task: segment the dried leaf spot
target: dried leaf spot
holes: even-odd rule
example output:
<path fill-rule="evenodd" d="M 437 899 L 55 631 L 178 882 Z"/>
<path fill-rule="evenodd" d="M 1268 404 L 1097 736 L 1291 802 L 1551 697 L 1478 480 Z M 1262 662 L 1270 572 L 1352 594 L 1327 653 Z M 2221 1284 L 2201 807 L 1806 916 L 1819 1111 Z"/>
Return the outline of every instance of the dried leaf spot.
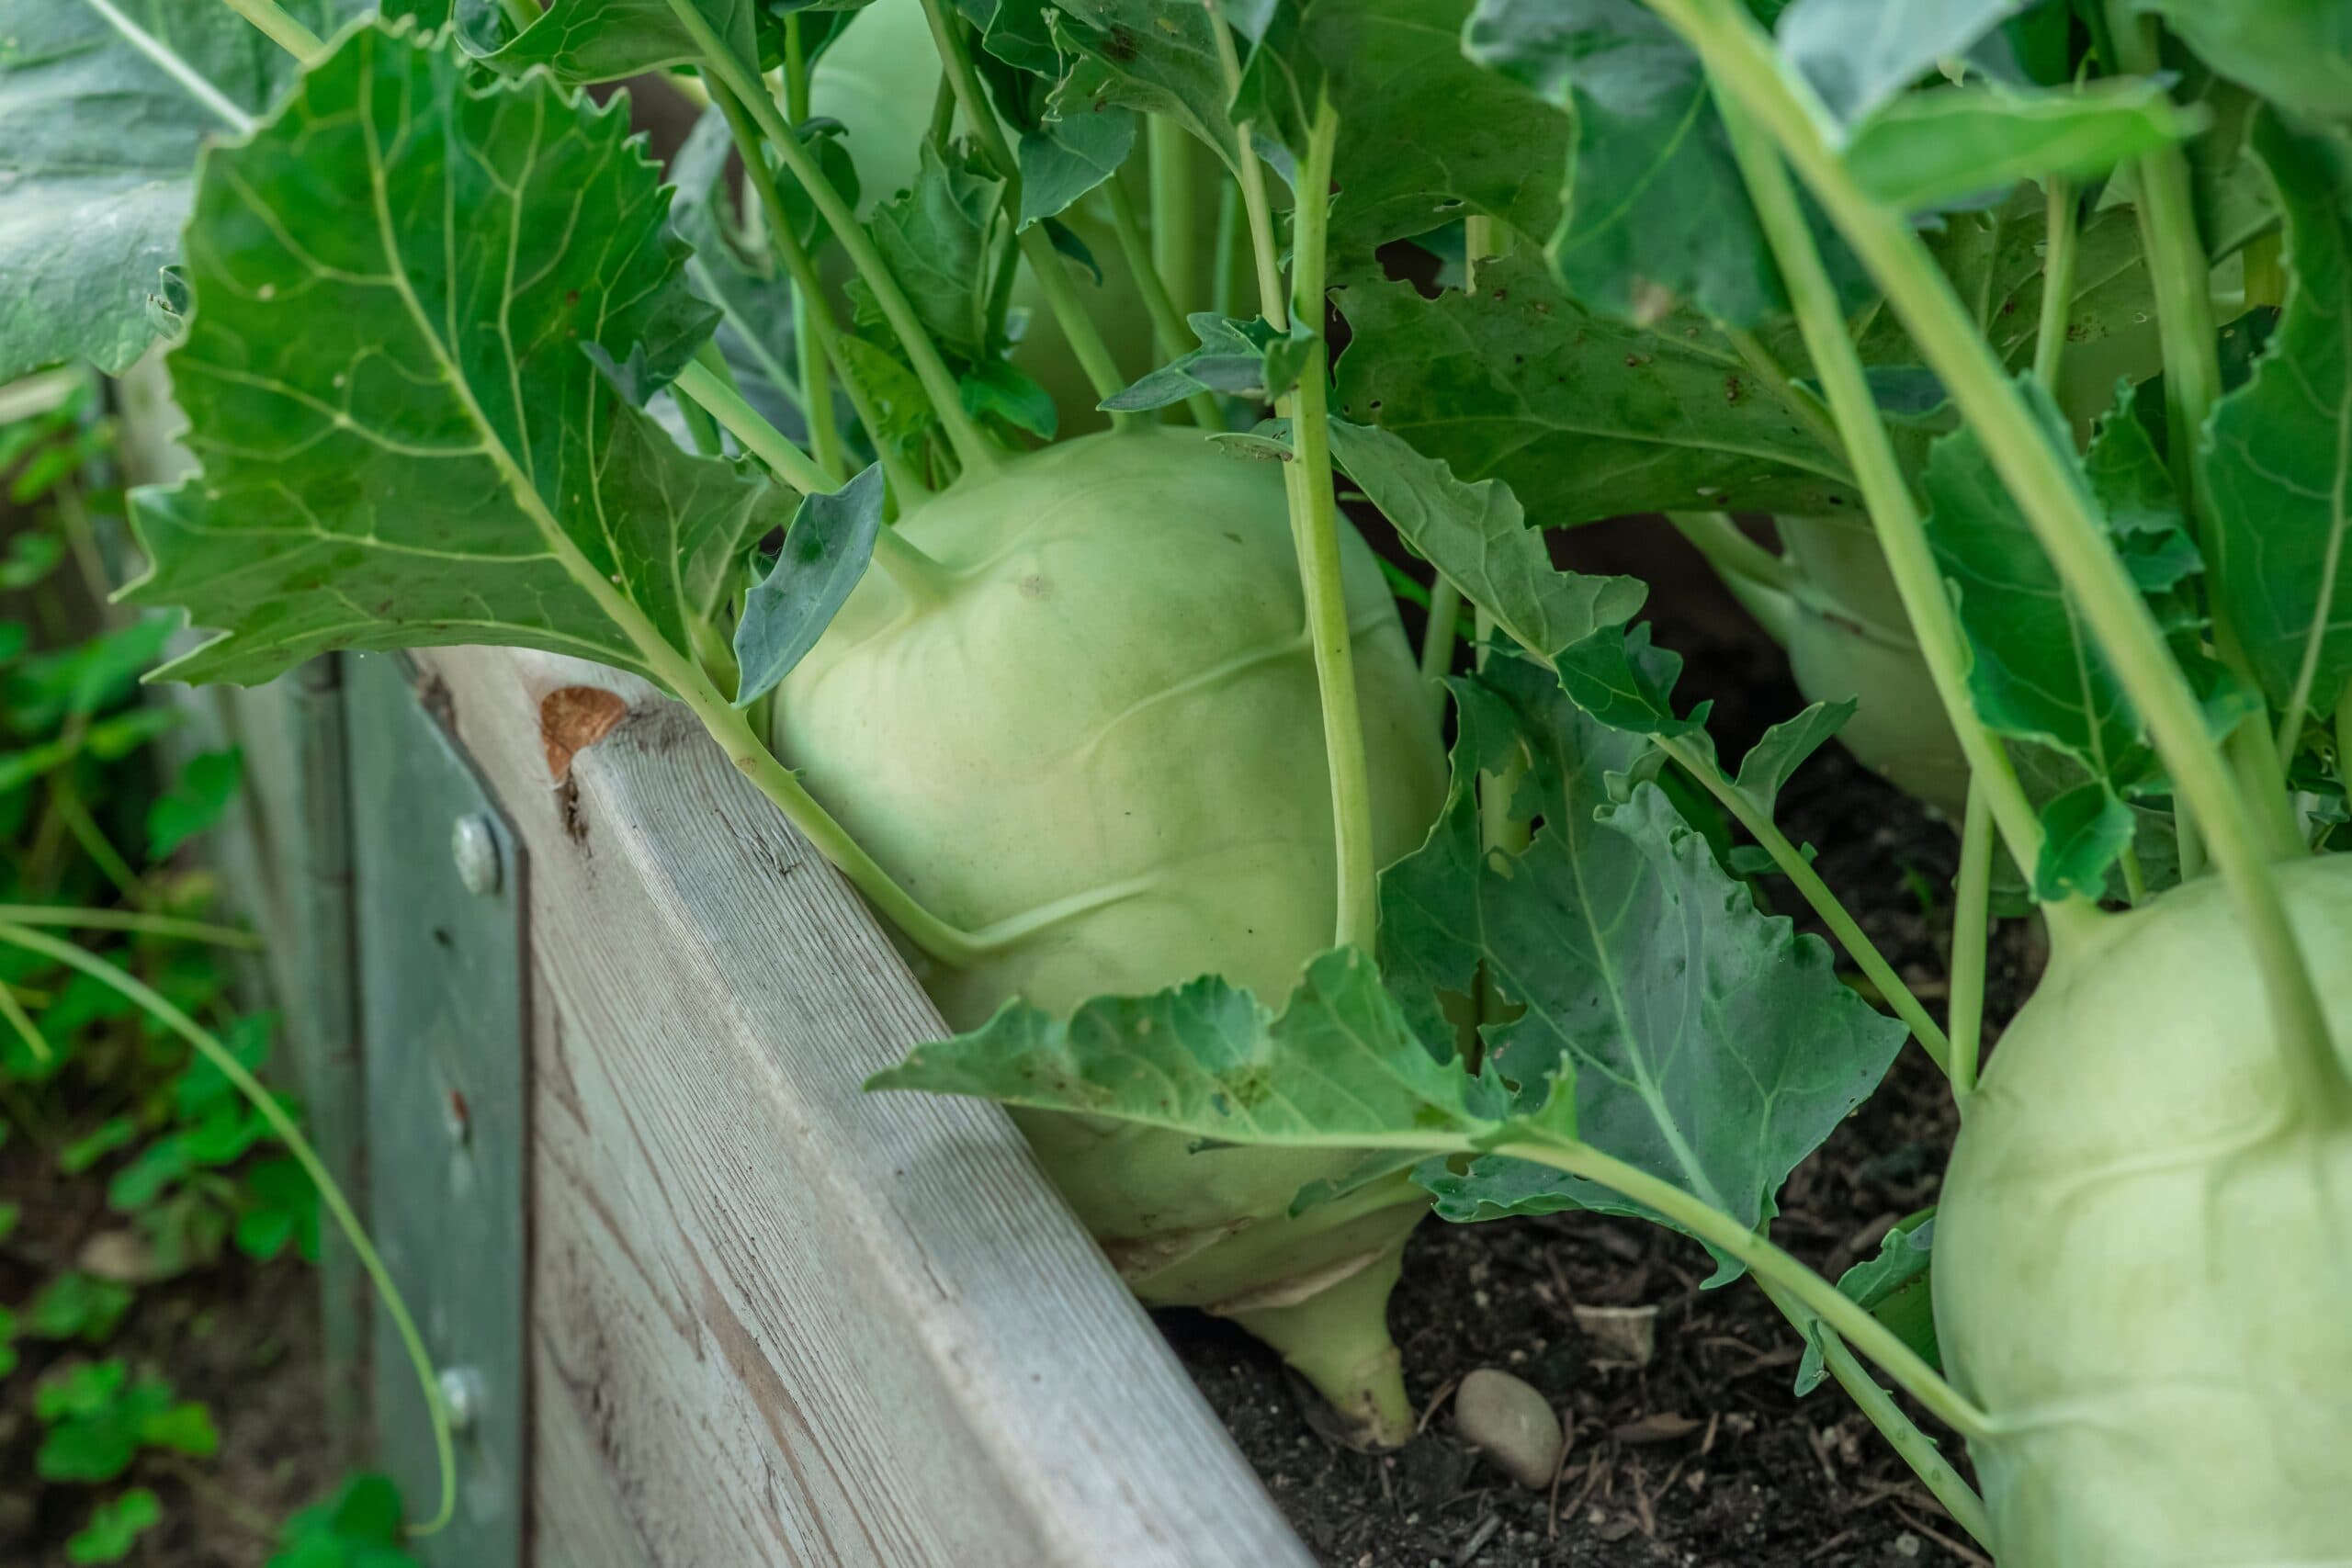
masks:
<path fill-rule="evenodd" d="M 628 704 L 622 696 L 598 686 L 567 686 L 549 693 L 539 704 L 543 747 L 551 781 L 560 785 L 567 781 L 575 754 L 606 736 L 628 713 Z"/>
<path fill-rule="evenodd" d="M 1030 573 L 1019 580 L 1017 591 L 1024 597 L 1035 600 L 1044 600 L 1049 598 L 1054 591 L 1051 579 L 1041 573 Z"/>

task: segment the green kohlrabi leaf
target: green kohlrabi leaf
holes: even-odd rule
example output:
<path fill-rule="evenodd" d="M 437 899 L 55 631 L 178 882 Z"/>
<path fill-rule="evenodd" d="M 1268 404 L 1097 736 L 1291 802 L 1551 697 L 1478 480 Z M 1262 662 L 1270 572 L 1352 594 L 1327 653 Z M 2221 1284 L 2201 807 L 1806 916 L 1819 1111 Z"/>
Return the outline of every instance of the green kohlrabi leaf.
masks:
<path fill-rule="evenodd" d="M 1284 333 L 1260 318 L 1241 320 L 1196 311 L 1188 321 L 1201 346 L 1144 377 L 1100 403 L 1102 409 L 1117 412 L 1151 410 L 1177 403 L 1202 389 L 1270 402 L 1295 383 L 1314 337 L 1299 323 Z"/>
<path fill-rule="evenodd" d="M 2130 159 L 2194 134 L 2205 122 L 2202 114 L 2177 103 L 2161 82 L 2127 79 L 2064 90 L 2024 90 L 1973 83 L 1901 96 L 1857 128 L 1843 155 L 1848 170 L 1861 187 L 1881 203 L 1914 211 L 2003 190 L 2021 179 L 2103 175 Z"/>
<path fill-rule="evenodd" d="M 1561 224 L 1548 246 L 1554 264 L 1575 297 L 1605 314 L 1637 322 L 1654 321 L 1683 299 L 1713 319 L 1745 328 L 1782 310 L 1783 291 L 1697 57 L 1641 0 L 1479 0 L 1464 32 L 1468 54 L 1571 111 L 1575 126 Z"/>
<path fill-rule="evenodd" d="M 810 493 L 802 499 L 771 573 L 748 592 L 733 646 L 741 674 L 735 704 L 739 708 L 761 697 L 781 682 L 818 641 L 868 567 L 881 524 L 886 490 L 879 464 L 868 467 L 833 493 Z"/>
<path fill-rule="evenodd" d="M 1022 179 L 1020 222 L 1023 227 L 1060 213 L 1114 175 L 1130 153 L 1137 128 L 1137 117 L 1132 112 L 1111 105 L 1070 118 L 1049 118 L 1021 134 L 1016 156 Z"/>
<path fill-rule="evenodd" d="M 1228 1142 L 1303 1146 L 1465 1149 L 1499 1133 L 1510 1111 L 1504 1086 L 1436 1056 L 1418 1037 L 1364 953 L 1340 948 L 1312 960 L 1283 1011 L 1276 1016 L 1248 993 L 1214 976 L 1144 998 L 1096 998 L 1065 1021 L 1015 999 L 977 1032 L 914 1048 L 903 1064 L 872 1077 L 866 1087 L 973 1095 L 1021 1106 L 1111 1116 Z"/>
<path fill-rule="evenodd" d="M 914 186 L 876 209 L 867 225 L 875 243 L 929 335 L 940 347 L 969 360 L 987 353 L 991 271 L 990 226 L 1003 197 L 1004 182 L 959 157 L 952 165 L 926 141 Z M 886 321 L 862 279 L 850 287 L 860 326 L 883 325 Z"/>
<path fill-rule="evenodd" d="M 1622 625 L 1639 610 L 1647 591 L 1636 578 L 1569 575 L 1552 567 L 1542 533 L 1530 528 L 1511 488 L 1492 479 L 1466 485 L 1441 460 L 1421 456 L 1393 432 L 1333 420 L 1329 434 L 1335 461 L 1391 523 L 1410 549 L 1430 562 L 1470 601 L 1488 610 L 1510 637 L 1530 649 L 1554 655 L 1606 626 Z"/>
<path fill-rule="evenodd" d="M 1930 1287 L 1933 1216 L 1930 1211 L 1904 1219 L 1883 1240 L 1878 1254 L 1844 1270 L 1838 1281 L 1838 1289 L 1887 1325 L 1931 1367 L 1942 1369 L 1935 1334 Z M 1817 1345 L 1809 1342 L 1796 1380 L 1795 1392 L 1801 1397 L 1813 1392 L 1826 1377 L 1826 1364 Z"/>
<path fill-rule="evenodd" d="M 1767 818 L 1774 814 L 1778 795 L 1800 766 L 1833 737 L 1856 712 L 1859 705 L 1853 698 L 1836 702 L 1815 702 L 1790 719 L 1771 726 L 1743 758 L 1733 782 L 1736 787 L 1758 806 Z"/>
<path fill-rule="evenodd" d="M 736 242 L 726 186 L 733 142 L 722 111 L 715 107 L 705 113 L 671 164 L 670 176 L 676 189 L 670 216 L 674 228 L 694 248 L 686 274 L 697 295 L 720 308 L 732 333 L 725 339 L 731 361 L 743 360 L 771 389 L 797 388 L 791 289 L 766 260 Z"/>
<path fill-rule="evenodd" d="M 568 98 L 544 76 L 476 91 L 458 56 L 378 27 L 348 34 L 279 116 L 250 141 L 208 159 L 187 241 L 196 316 L 170 367 L 203 473 L 137 498 L 133 514 L 152 568 L 127 593 L 139 604 L 185 605 L 198 624 L 235 627 L 169 666 L 178 679 L 258 682 L 322 649 L 492 642 L 581 655 L 653 674 L 683 668 L 690 622 L 709 613 L 742 548 L 781 519 L 781 491 L 737 466 L 688 457 L 611 388 L 582 350 L 591 344 L 621 359 L 683 288 L 680 248 L 662 228 L 666 197 L 619 113 Z"/>
<path fill-rule="evenodd" d="M 1998 733 L 2053 744 L 2075 757 L 2120 795 L 2153 783 L 2155 761 L 2143 728 L 2109 665 L 1974 433 L 1964 429 L 1937 443 L 1923 479 L 1931 509 L 1927 530 L 1945 575 L 1956 586 L 1960 616 L 1972 649 L 1970 691 L 1979 716 Z M 2019 384 L 2041 414 L 2046 438 L 2072 459 L 2073 445 L 2046 393 L 2030 378 Z"/>
<path fill-rule="evenodd" d="M 2136 217 L 2128 207 L 2112 206 L 2085 214 L 2078 232 L 2074 295 L 2066 311 L 2067 345 L 2056 396 L 2078 432 L 2110 406 L 2118 376 L 2143 382 L 2160 370 L 2160 341 Z M 1973 308 L 1980 330 L 2009 370 L 2023 371 L 2032 363 L 2045 277 L 2046 200 L 2039 187 L 2025 186 L 1985 210 L 1945 213 L 1938 231 L 1924 236 L 1962 301 Z M 1858 345 L 1868 365 L 1918 365 L 1923 358 L 1889 310 L 1874 310 L 1858 333 Z"/>
<path fill-rule="evenodd" d="M 2296 130 L 2281 116 L 2265 110 L 2254 126 L 2254 144 L 2271 172 L 2288 218 L 2292 287 L 2278 329 L 2251 380 L 2221 402 L 2200 458 L 2212 512 L 2213 590 L 2218 610 L 2227 615 L 2272 705 L 2323 718 L 2335 711 L 2352 680 L 2352 143 L 2340 130 Z"/>
<path fill-rule="evenodd" d="M 1781 12 L 1774 29 L 1782 54 L 1809 82 L 1825 105 L 1842 121 L 1854 122 L 1869 117 L 1948 59 L 1965 56 L 2011 14 L 2026 7 L 2030 0 L 1797 0 Z"/>
<path fill-rule="evenodd" d="M 2050 799 L 2038 812 L 2044 836 L 2033 877 L 2033 894 L 2039 903 L 2058 903 L 2075 897 L 2100 897 L 2106 894 L 2110 869 L 2133 841 L 2137 827 L 2135 815 L 2107 781 L 2096 778 Z"/>
<path fill-rule="evenodd" d="M 2212 69 L 2299 115 L 2324 119 L 2352 119 L 2352 10 L 2340 0 L 2135 0 L 2135 10 L 2157 14 Z"/>
<path fill-rule="evenodd" d="M 541 65 L 568 85 L 601 83 L 699 60 L 703 53 L 668 0 L 549 0 L 534 21 L 483 60 L 499 70 L 517 73 Z M 760 9 L 756 0 L 695 0 L 695 6 L 736 59 L 748 64 L 757 60 Z"/>
<path fill-rule="evenodd" d="M 1408 999 L 1472 991 L 1481 975 L 1520 1014 L 1481 1031 L 1497 1070 L 1524 1090 L 1570 1065 L 1579 1137 L 1752 1226 L 1770 1219 L 1780 1182 L 1879 1081 L 1906 1035 L 1903 1026 L 1872 1010 L 1838 979 L 1827 945 L 1758 911 L 1747 888 L 1727 875 L 1656 784 L 1640 784 L 1618 805 L 1607 780 L 1629 773 L 1646 740 L 1604 728 L 1579 710 L 1540 666 L 1502 654 L 1478 678 L 1453 682 L 1459 724 L 1450 800 L 1427 845 L 1384 874 L 1381 938 L 1391 983 Z M 1559 1207 L 1563 1199 L 1625 1213 L 1623 1202 L 1564 1178 L 1542 1177 L 1487 1155 L 1453 1186 L 1450 1201 L 1499 1212 Z M 1476 773 L 1501 772 L 1517 752 L 1544 823 L 1523 852 L 1480 852 Z"/>
<path fill-rule="evenodd" d="M 185 67 L 188 81 L 179 80 L 118 31 L 98 9 L 74 0 L 0 0 L 0 384 L 52 361 L 86 360 L 110 374 L 129 367 L 155 336 L 147 301 L 162 287 L 161 269 L 177 260 L 198 150 L 206 138 L 230 135 L 270 105 L 298 73 L 293 59 L 219 0 L 116 0 L 116 10 Z M 315 29 L 328 32 L 357 6 L 291 0 L 285 8 Z"/>
<path fill-rule="evenodd" d="M 1054 96 L 1054 112 L 1071 118 L 1108 104 L 1169 117 L 1213 149 L 1230 169 L 1238 170 L 1242 153 L 1235 133 L 1214 28 L 1223 25 L 1216 12 L 1193 0 L 1053 0 L 1051 32 L 1069 67 Z"/>
<path fill-rule="evenodd" d="M 1423 299 L 1407 283 L 1353 282 L 1338 295 L 1354 336 L 1338 363 L 1337 412 L 1355 422 L 1378 424 L 1447 464 L 1464 481 L 1502 479 L 1545 527 L 1647 511 L 1698 508 L 1836 514 L 1860 504 L 1841 456 L 1826 450 L 1720 334 L 1692 317 L 1676 316 L 1647 331 L 1625 326 L 1577 306 L 1533 259 L 1514 255 L 1481 265 L 1479 291 Z M 1923 454 L 1926 437 L 1899 423 L 1894 434 L 1905 451 Z"/>
<path fill-rule="evenodd" d="M 1317 91 L 1328 91 L 1340 121 L 1329 243 L 1339 268 L 1364 260 L 1385 242 L 1426 232 L 1467 213 L 1485 214 L 1541 243 L 1560 220 L 1561 179 L 1571 128 L 1567 116 L 1527 89 L 1464 58 L 1459 42 L 1471 0 L 1307 0 L 1274 8 L 1263 41 L 1249 62 L 1242 102 L 1264 104 L 1295 158 L 1304 156 L 1303 123 L 1314 111 Z"/>
<path fill-rule="evenodd" d="M 1059 412 L 1048 389 L 1004 358 L 983 358 L 966 370 L 959 378 L 959 397 L 965 411 L 977 418 L 994 416 L 1015 427 L 1049 442 L 1057 434 Z"/>

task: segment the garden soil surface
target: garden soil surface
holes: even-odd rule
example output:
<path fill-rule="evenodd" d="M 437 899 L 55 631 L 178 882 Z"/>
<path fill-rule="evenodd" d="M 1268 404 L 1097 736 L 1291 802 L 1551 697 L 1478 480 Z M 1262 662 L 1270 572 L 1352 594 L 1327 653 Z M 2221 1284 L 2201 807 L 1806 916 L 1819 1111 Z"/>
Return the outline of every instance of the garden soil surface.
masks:
<path fill-rule="evenodd" d="M 259 1568 L 273 1552 L 277 1530 L 292 1512 L 330 1494 L 344 1473 L 329 1427 L 322 1378 L 319 1275 L 293 1258 L 258 1266 L 230 1250 L 217 1265 L 139 1289 L 118 1331 L 102 1348 L 18 1340 L 23 1364 L 0 1382 L 0 1562 L 11 1568 L 68 1568 L 64 1542 L 86 1523 L 94 1503 L 131 1484 L 153 1488 L 163 1504 L 163 1518 L 122 1561 L 130 1568 Z M 45 1372 L 74 1359 L 120 1357 L 135 1374 L 149 1370 L 171 1381 L 178 1398 L 208 1404 L 220 1441 L 210 1461 L 142 1457 L 122 1480 L 104 1488 L 41 1483 L 33 1463 L 41 1431 L 33 1412 L 33 1388 Z M 94 1236 L 119 1230 L 120 1221 L 107 1210 L 102 1176 L 61 1177 L 28 1137 L 0 1146 L 0 1199 L 22 1204 L 22 1221 L 0 1248 L 0 1302 L 21 1303 L 47 1275 L 80 1258 Z"/>
<path fill-rule="evenodd" d="M 1271 1353 L 1226 1324 L 1189 1312 L 1159 1314 L 1179 1356 L 1318 1561 L 1329 1568 L 1868 1568 L 1987 1562 L 1832 1382 L 1801 1401 L 1792 1393 L 1803 1346 L 1752 1281 L 1702 1290 L 1711 1264 L 1698 1246 L 1653 1225 L 1586 1213 L 1470 1225 L 1429 1222 L 1415 1235 L 1391 1314 L 1412 1397 L 1425 1413 L 1420 1436 L 1393 1455 L 1361 1455 L 1319 1436 L 1301 1392 Z M 1782 797 L 1781 821 L 1795 840 L 1817 846 L 1822 874 L 1931 1010 L 1943 1003 L 1955 834 L 1831 746 L 1801 772 Z M 1917 1048 L 1906 1047 L 1882 1089 L 1790 1179 L 1773 1237 L 1830 1278 L 1874 1250 L 1891 1224 L 1934 1201 L 1957 1117 L 1940 1075 Z M 1658 642 L 1687 656 L 1680 699 L 1716 698 L 1713 729 L 1727 757 L 1802 705 L 1775 651 L 1655 519 L 1575 530 L 1559 547 L 1565 564 L 1649 579 Z M 1572 1433 L 1556 1486 L 1544 1492 L 1515 1485 L 1457 1437 L 1448 1404 L 1462 1376 L 1484 1366 L 1513 1372 L 1544 1393 Z M 2029 921 L 2005 921 L 1995 937 L 1988 983 L 1988 1034 L 2030 992 L 2042 953 Z M 1646 1365 L 1578 1330 L 1577 1307 L 1655 1307 L 1655 1350 Z M 1812 924 L 1785 884 L 1765 885 L 1765 897 Z"/>

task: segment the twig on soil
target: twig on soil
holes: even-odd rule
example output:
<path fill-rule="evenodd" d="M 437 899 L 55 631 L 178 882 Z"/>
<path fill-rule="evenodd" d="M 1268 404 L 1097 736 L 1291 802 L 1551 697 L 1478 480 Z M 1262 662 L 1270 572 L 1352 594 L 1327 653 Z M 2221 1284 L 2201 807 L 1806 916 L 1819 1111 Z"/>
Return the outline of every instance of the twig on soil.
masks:
<path fill-rule="evenodd" d="M 1961 1561 L 1976 1568 L 1995 1568 L 1993 1560 L 1973 1548 L 1937 1529 L 1918 1517 L 1911 1509 L 1896 1504 L 1896 1512 L 1913 1530 L 1940 1545 Z"/>
<path fill-rule="evenodd" d="M 1807 1552 L 1803 1561 L 1808 1562 L 1817 1561 L 1855 1537 L 1859 1532 L 1856 1529 L 1849 1527 L 1819 1544 Z"/>
<path fill-rule="evenodd" d="M 1574 1450 L 1577 1421 L 1574 1414 L 1569 1413 L 1565 1423 L 1561 1446 L 1547 1495 L 1547 1540 L 1556 1533 L 1559 1492 L 1568 1467 L 1567 1462 Z"/>
<path fill-rule="evenodd" d="M 1637 1526 L 1646 1540 L 1656 1540 L 1656 1518 L 1645 1483 L 1645 1470 L 1637 1460 L 1633 1466 L 1631 1479 Z"/>
<path fill-rule="evenodd" d="M 1454 1558 L 1454 1568 L 1465 1568 L 1501 1529 L 1503 1521 L 1500 1514 L 1489 1514 Z"/>
<path fill-rule="evenodd" d="M 1437 1412 L 1457 1389 L 1462 1380 L 1459 1374 L 1442 1384 L 1424 1407 L 1415 1427 L 1416 1435 L 1425 1432 Z"/>

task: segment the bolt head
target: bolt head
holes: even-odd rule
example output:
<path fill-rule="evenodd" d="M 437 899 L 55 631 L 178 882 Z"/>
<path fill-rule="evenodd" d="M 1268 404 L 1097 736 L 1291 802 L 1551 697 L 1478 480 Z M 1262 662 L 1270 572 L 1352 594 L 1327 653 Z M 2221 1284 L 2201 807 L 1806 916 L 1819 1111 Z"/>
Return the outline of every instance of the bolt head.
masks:
<path fill-rule="evenodd" d="M 461 1434 L 470 1431 L 481 1417 L 485 1393 L 481 1376 L 473 1368 L 459 1366 L 442 1369 L 437 1375 L 436 1386 L 453 1432 Z"/>
<path fill-rule="evenodd" d="M 498 840 L 487 818 L 476 813 L 459 818 L 452 827 L 451 853 L 462 886 L 471 894 L 484 897 L 499 891 L 503 871 Z"/>

